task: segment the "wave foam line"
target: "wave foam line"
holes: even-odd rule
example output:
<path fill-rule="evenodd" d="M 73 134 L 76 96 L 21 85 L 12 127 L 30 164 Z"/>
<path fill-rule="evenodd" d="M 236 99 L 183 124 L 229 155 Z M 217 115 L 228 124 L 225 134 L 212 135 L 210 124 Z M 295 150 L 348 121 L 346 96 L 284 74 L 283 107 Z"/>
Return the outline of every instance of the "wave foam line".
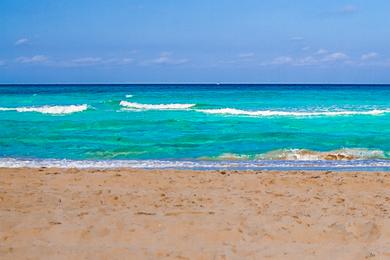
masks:
<path fill-rule="evenodd" d="M 258 159 L 279 160 L 299 160 L 303 161 L 314 160 L 356 160 L 379 159 L 385 159 L 386 155 L 384 151 L 380 150 L 372 150 L 361 148 L 344 148 L 344 149 L 322 152 L 303 149 L 285 149 L 272 151 L 264 154 L 257 157 Z"/>
<path fill-rule="evenodd" d="M 134 96 L 132 94 L 128 94 L 124 96 L 127 98 L 132 98 Z"/>
<path fill-rule="evenodd" d="M 253 155 L 239 154 L 229 153 L 225 153 L 213 158 L 204 158 L 210 160 L 275 160 L 298 161 L 340 161 L 363 160 L 383 159 L 387 159 L 388 157 L 384 151 L 380 150 L 373 150 L 362 148 L 345 148 L 336 150 L 323 152 L 304 149 L 284 149 L 276 150 L 268 152 L 261 154 Z"/>
<path fill-rule="evenodd" d="M 53 114 L 57 115 L 64 114 L 68 114 L 80 112 L 84 111 L 88 109 L 88 105 L 84 104 L 80 105 L 71 105 L 65 106 L 57 105 L 51 106 L 47 105 L 38 107 L 18 107 L 12 108 L 4 107 L 0 107 L 0 111 L 7 111 L 26 112 L 36 112 L 44 114 Z"/>
<path fill-rule="evenodd" d="M 121 101 L 120 104 L 121 106 L 134 109 L 153 110 L 183 110 L 188 109 L 196 105 L 194 104 L 143 104 L 132 102 L 125 101 Z"/>
<path fill-rule="evenodd" d="M 98 161 L 88 160 L 71 160 L 49 159 L 30 159 L 0 158 L 0 168 L 39 168 L 43 167 L 52 168 L 67 168 L 90 169 L 98 168 L 99 169 L 126 168 L 157 169 L 192 169 L 207 170 L 230 169 L 242 169 L 246 170 L 261 169 L 301 169 L 305 170 L 316 169 L 323 170 L 336 169 L 360 169 L 367 170 L 380 168 L 382 170 L 390 170 L 390 160 L 367 160 L 345 161 L 276 161 L 269 160 L 259 161 L 178 161 L 156 160 L 102 160 Z"/>
<path fill-rule="evenodd" d="M 224 108 L 220 109 L 199 109 L 195 111 L 210 114 L 236 115 L 241 115 L 261 117 L 282 116 L 294 116 L 298 117 L 319 116 L 337 116 L 360 115 L 381 115 L 386 113 L 390 113 L 390 110 L 380 110 L 376 109 L 367 111 L 323 111 L 303 112 L 295 111 L 297 112 L 289 111 L 275 111 L 269 110 L 253 111 L 243 110 L 231 108 Z"/>

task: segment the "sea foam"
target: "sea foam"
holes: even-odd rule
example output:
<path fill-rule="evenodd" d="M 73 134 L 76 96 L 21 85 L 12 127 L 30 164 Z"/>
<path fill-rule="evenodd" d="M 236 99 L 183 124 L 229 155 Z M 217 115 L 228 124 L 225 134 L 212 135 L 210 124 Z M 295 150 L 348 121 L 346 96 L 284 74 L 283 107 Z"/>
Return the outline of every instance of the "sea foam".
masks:
<path fill-rule="evenodd" d="M 235 115 L 241 115 L 257 117 L 263 117 L 282 116 L 299 117 L 322 116 L 337 116 L 360 115 L 381 115 L 386 113 L 390 113 L 390 109 L 388 110 L 380 110 L 376 109 L 367 111 L 312 111 L 308 112 L 304 111 L 285 111 L 263 110 L 252 111 L 250 110 L 243 110 L 231 108 L 223 108 L 219 109 L 198 109 L 195 111 L 210 114 Z"/>
<path fill-rule="evenodd" d="M 334 161 L 326 160 L 318 161 L 314 160 L 310 161 L 267 160 L 241 161 L 228 160 L 218 161 L 196 160 L 197 161 L 183 160 L 179 161 L 173 160 L 88 160 L 71 160 L 49 159 L 27 159 L 5 158 L 0 158 L 0 168 L 38 168 L 42 167 L 59 168 L 77 168 L 81 169 L 90 168 L 108 169 L 117 168 L 131 168 L 154 169 L 186 169 L 207 170 L 211 169 L 215 170 L 222 169 L 245 169 L 249 170 L 264 169 L 278 169 L 327 170 L 333 169 L 338 170 L 342 169 L 349 170 L 361 169 L 364 170 L 390 170 L 390 160 L 366 160 Z"/>
<path fill-rule="evenodd" d="M 6 107 L 0 107 L 0 111 L 7 111 L 26 112 L 35 112 L 45 114 L 61 115 L 62 114 L 70 114 L 84 111 L 88 109 L 88 105 L 84 104 L 80 105 L 55 105 L 51 106 L 49 105 L 33 107 L 16 107 L 12 108 Z"/>
<path fill-rule="evenodd" d="M 344 148 L 342 149 L 327 151 L 317 151 L 305 149 L 281 149 L 270 151 L 265 153 L 257 154 L 246 154 L 224 153 L 216 157 L 204 157 L 199 159 L 210 160 L 217 160 L 221 161 L 226 160 L 250 160 L 254 161 L 265 160 L 270 160 L 277 161 L 281 160 L 288 161 L 341 161 L 362 160 L 389 159 L 389 154 L 381 150 L 374 150 L 363 148 Z"/>
<path fill-rule="evenodd" d="M 323 160 L 357 160 L 380 159 L 386 159 L 386 152 L 379 150 L 373 150 L 362 148 L 344 148 L 336 150 L 328 151 L 316 151 L 304 149 L 283 149 L 271 151 L 263 154 L 257 155 L 255 159 L 272 160 L 296 160 L 300 161 Z"/>
<path fill-rule="evenodd" d="M 121 101 L 120 104 L 122 106 L 127 108 L 145 110 L 186 110 L 196 105 L 194 104 L 144 104 L 132 102 L 125 101 Z"/>

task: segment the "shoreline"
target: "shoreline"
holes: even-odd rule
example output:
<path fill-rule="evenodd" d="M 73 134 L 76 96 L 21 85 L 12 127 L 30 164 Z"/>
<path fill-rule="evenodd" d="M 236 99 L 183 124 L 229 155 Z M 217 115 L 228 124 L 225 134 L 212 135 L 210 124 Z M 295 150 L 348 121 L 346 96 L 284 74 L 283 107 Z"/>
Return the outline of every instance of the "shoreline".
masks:
<path fill-rule="evenodd" d="M 190 259 L 259 258 L 294 259 L 309 258 L 324 259 L 335 258 L 339 259 L 382 258 L 390 257 L 390 172 L 280 171 L 193 171 L 189 170 L 89 169 L 24 168 L 14 169 L 0 168 L 0 256 L 7 259 L 14 258 L 47 259 L 58 258 L 120 258 L 124 256 L 140 259 L 149 258 Z"/>
<path fill-rule="evenodd" d="M 92 169 L 109 170 L 120 169 L 175 170 L 210 171 L 226 170 L 247 171 L 354 171 L 363 172 L 368 171 L 372 172 L 379 171 L 390 172 L 390 159 L 331 160 L 236 160 L 194 160 L 185 159 L 181 160 L 150 160 L 136 159 L 84 160 L 56 159 L 44 159 L 0 158 L 0 169 L 11 168 L 15 169 L 28 168 L 36 169 L 41 168 L 80 169 Z"/>

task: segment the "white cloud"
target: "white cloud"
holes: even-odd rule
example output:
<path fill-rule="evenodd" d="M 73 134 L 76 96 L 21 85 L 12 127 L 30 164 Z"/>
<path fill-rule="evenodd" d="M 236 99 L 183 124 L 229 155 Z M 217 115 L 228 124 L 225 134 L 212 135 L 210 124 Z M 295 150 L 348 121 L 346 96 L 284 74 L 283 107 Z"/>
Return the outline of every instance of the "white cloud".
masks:
<path fill-rule="evenodd" d="M 238 57 L 242 59 L 245 59 L 252 58 L 256 55 L 254 54 L 256 53 L 250 52 L 246 53 L 242 53 L 238 54 Z"/>
<path fill-rule="evenodd" d="M 345 54 L 341 52 L 336 52 L 329 54 L 325 56 L 322 60 L 323 61 L 327 62 L 331 62 L 344 61 L 348 59 L 349 57 Z"/>
<path fill-rule="evenodd" d="M 71 60 L 71 63 L 75 64 L 84 65 L 92 65 L 101 63 L 102 59 L 103 58 L 97 57 L 81 57 L 83 58 L 79 58 Z"/>
<path fill-rule="evenodd" d="M 118 61 L 120 62 L 118 63 L 123 64 L 129 64 L 133 62 L 135 60 L 131 58 L 124 58 Z"/>
<path fill-rule="evenodd" d="M 329 53 L 329 51 L 325 49 L 322 48 L 320 49 L 315 53 L 318 55 L 322 55 L 328 53 Z"/>
<path fill-rule="evenodd" d="M 132 58 L 111 58 L 109 59 L 103 59 L 101 62 L 101 64 L 105 64 L 120 65 L 124 65 L 128 64 L 133 63 L 134 59 Z"/>
<path fill-rule="evenodd" d="M 17 46 L 26 44 L 30 41 L 29 40 L 28 38 L 23 38 L 19 39 L 13 44 Z"/>
<path fill-rule="evenodd" d="M 36 64 L 41 63 L 45 63 L 49 60 L 47 56 L 41 55 L 34 55 L 36 56 L 26 57 L 20 57 L 16 58 L 16 62 L 25 64 L 34 63 Z"/>
<path fill-rule="evenodd" d="M 378 60 L 379 54 L 375 52 L 371 52 L 365 53 L 360 56 L 355 57 L 351 57 L 343 52 L 334 52 L 323 49 L 321 49 L 309 55 L 301 56 L 279 56 L 271 60 L 259 64 L 262 66 L 280 66 L 284 65 L 293 66 L 332 66 L 340 64 L 344 65 L 353 66 L 362 66 L 366 65 L 373 66 L 373 65 L 380 66 L 390 66 L 390 61 L 387 61 L 379 59 Z"/>
<path fill-rule="evenodd" d="M 92 57 L 83 57 L 79 58 L 73 59 L 69 61 L 61 62 L 57 65 L 68 67 L 88 66 L 103 65 L 109 64 L 114 65 L 123 65 L 132 63 L 134 60 L 131 58 L 112 58 Z"/>
<path fill-rule="evenodd" d="M 362 55 L 361 56 L 361 60 L 364 61 L 370 60 L 374 59 L 378 57 L 378 53 L 374 52 L 369 52 L 371 53 L 366 53 Z"/>
<path fill-rule="evenodd" d="M 296 60 L 296 63 L 295 61 L 294 65 L 301 66 L 314 65 L 319 63 L 319 60 L 312 56 L 307 56 Z"/>
<path fill-rule="evenodd" d="M 271 63 L 271 64 L 276 65 L 282 65 L 293 64 L 294 60 L 292 57 L 288 56 L 279 56 L 281 57 L 276 57 Z"/>
<path fill-rule="evenodd" d="M 349 59 L 349 56 L 346 54 L 342 52 L 332 52 L 326 49 L 322 48 L 315 52 L 315 58 L 317 61 L 317 63 L 335 62 L 339 62 L 346 61 Z"/>
<path fill-rule="evenodd" d="M 159 57 L 148 61 L 143 62 L 142 64 L 145 65 L 153 64 L 158 65 L 178 65 L 182 64 L 187 63 L 190 61 L 187 59 L 181 58 L 183 59 L 178 59 L 172 58 L 172 53 L 168 52 L 162 52 Z"/>
<path fill-rule="evenodd" d="M 265 62 L 260 65 L 266 66 L 269 65 L 283 65 L 300 66 L 319 65 L 323 65 L 336 63 L 353 64 L 353 60 L 346 54 L 342 52 L 330 52 L 324 49 L 321 49 L 310 55 L 298 57 L 288 56 L 280 56 L 275 58 L 269 62 Z"/>

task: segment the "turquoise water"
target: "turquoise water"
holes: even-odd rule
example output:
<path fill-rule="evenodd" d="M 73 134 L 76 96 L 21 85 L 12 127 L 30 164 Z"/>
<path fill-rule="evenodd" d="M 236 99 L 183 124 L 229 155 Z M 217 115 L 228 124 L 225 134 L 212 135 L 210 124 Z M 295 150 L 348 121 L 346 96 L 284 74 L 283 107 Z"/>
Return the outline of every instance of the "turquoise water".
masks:
<path fill-rule="evenodd" d="M 57 162 L 69 165 L 73 162 L 110 165 L 127 165 L 141 167 L 167 165 L 180 168 L 185 162 L 198 168 L 202 165 L 221 167 L 237 167 L 246 165 L 250 168 L 260 165 L 326 166 L 336 165 L 390 167 L 388 160 L 390 156 L 390 86 L 350 85 L 64 85 L 3 86 L 0 90 L 0 165 L 23 165 L 27 162 Z"/>

